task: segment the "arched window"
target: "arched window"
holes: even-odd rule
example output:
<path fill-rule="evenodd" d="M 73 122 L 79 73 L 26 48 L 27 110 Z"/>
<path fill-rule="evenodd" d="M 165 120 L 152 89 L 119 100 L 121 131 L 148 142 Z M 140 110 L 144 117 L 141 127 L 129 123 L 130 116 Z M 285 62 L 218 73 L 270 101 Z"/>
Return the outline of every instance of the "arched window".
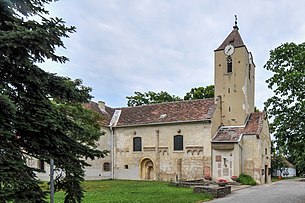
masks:
<path fill-rule="evenodd" d="M 133 151 L 142 151 L 142 144 L 141 137 L 134 137 L 133 140 Z"/>
<path fill-rule="evenodd" d="M 232 60 L 231 56 L 228 56 L 227 59 L 227 73 L 231 73 L 232 71 L 232 67 L 233 69 L 232 64 Z"/>
<path fill-rule="evenodd" d="M 105 162 L 103 165 L 103 170 L 106 171 L 110 171 L 111 169 L 110 163 L 109 162 Z"/>
<path fill-rule="evenodd" d="M 179 151 L 183 150 L 183 136 L 181 135 L 175 135 L 174 138 L 174 151 Z"/>

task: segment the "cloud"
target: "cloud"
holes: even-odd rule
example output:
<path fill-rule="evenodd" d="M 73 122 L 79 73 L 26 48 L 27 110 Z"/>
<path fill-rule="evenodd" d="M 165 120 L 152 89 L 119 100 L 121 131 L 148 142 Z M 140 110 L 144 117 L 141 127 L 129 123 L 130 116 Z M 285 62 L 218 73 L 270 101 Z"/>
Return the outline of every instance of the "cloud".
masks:
<path fill-rule="evenodd" d="M 52 15 L 64 18 L 68 25 L 76 25 L 77 33 L 71 35 L 70 39 L 65 40 L 67 50 L 60 50 L 60 54 L 64 54 L 70 58 L 70 62 L 63 65 L 48 63 L 42 66 L 47 70 L 74 78 L 82 78 L 85 84 L 92 87 L 95 100 L 103 100 L 110 106 L 125 106 L 127 102 L 125 97 L 132 95 L 134 91 L 165 91 L 183 97 L 185 93 L 195 86 L 205 86 L 213 83 L 214 65 L 214 51 L 222 42 L 231 31 L 234 23 L 234 15 L 238 14 L 238 24 L 241 35 L 249 51 L 253 53 L 256 66 L 256 105 L 261 109 L 265 100 L 270 96 L 271 92 L 267 90 L 266 79 L 272 75 L 262 68 L 268 59 L 270 50 L 287 41 L 293 41 L 300 42 L 304 41 L 305 27 L 303 21 L 305 17 L 302 0 L 289 1 L 283 0 L 274 1 L 270 0 L 231 1 L 221 0 L 210 1 L 194 0 L 190 1 L 178 0 L 166 1 L 144 0 L 90 0 L 82 1 L 67 0 L 54 3 L 49 6 Z"/>

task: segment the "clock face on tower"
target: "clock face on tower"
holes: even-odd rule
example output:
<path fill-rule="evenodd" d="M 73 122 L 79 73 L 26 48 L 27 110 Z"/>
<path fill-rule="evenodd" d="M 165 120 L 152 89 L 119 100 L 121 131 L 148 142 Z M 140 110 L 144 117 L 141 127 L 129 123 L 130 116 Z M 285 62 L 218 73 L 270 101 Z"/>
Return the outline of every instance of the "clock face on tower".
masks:
<path fill-rule="evenodd" d="M 234 52 L 234 46 L 231 44 L 227 44 L 224 49 L 224 53 L 228 56 L 231 56 Z"/>

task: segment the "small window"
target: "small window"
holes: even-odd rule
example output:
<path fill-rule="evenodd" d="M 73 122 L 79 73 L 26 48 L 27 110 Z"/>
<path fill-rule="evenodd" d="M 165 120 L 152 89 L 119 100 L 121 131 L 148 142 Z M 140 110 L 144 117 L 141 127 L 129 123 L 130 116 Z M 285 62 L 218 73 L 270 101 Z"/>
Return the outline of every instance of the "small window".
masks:
<path fill-rule="evenodd" d="M 265 155 L 267 155 L 267 148 L 265 148 Z"/>
<path fill-rule="evenodd" d="M 249 64 L 249 68 L 248 72 L 249 70 L 248 75 L 250 82 L 251 80 L 251 64 Z"/>
<path fill-rule="evenodd" d="M 232 59 L 229 55 L 227 58 L 227 73 L 232 73 Z"/>
<path fill-rule="evenodd" d="M 123 166 L 126 168 L 124 169 L 128 169 L 128 165 Z"/>
<path fill-rule="evenodd" d="M 133 151 L 142 151 L 142 144 L 141 137 L 134 137 L 133 140 Z"/>
<path fill-rule="evenodd" d="M 45 171 L 45 164 L 43 160 L 38 160 L 38 165 L 37 165 L 39 170 Z"/>
<path fill-rule="evenodd" d="M 105 162 L 103 165 L 103 170 L 106 171 L 110 171 L 111 169 L 110 163 L 109 162 Z"/>
<path fill-rule="evenodd" d="M 183 150 L 183 136 L 181 135 L 177 135 L 175 136 L 174 137 L 174 151 L 179 151 Z"/>

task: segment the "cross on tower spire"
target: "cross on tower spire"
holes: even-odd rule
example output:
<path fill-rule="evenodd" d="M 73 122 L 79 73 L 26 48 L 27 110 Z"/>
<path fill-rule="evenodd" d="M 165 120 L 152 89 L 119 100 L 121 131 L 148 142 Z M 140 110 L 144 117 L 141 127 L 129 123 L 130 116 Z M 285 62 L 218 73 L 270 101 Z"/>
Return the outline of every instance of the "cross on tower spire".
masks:
<path fill-rule="evenodd" d="M 233 28 L 239 30 L 238 26 L 237 25 L 237 15 L 235 15 L 235 26 L 234 24 Z"/>

